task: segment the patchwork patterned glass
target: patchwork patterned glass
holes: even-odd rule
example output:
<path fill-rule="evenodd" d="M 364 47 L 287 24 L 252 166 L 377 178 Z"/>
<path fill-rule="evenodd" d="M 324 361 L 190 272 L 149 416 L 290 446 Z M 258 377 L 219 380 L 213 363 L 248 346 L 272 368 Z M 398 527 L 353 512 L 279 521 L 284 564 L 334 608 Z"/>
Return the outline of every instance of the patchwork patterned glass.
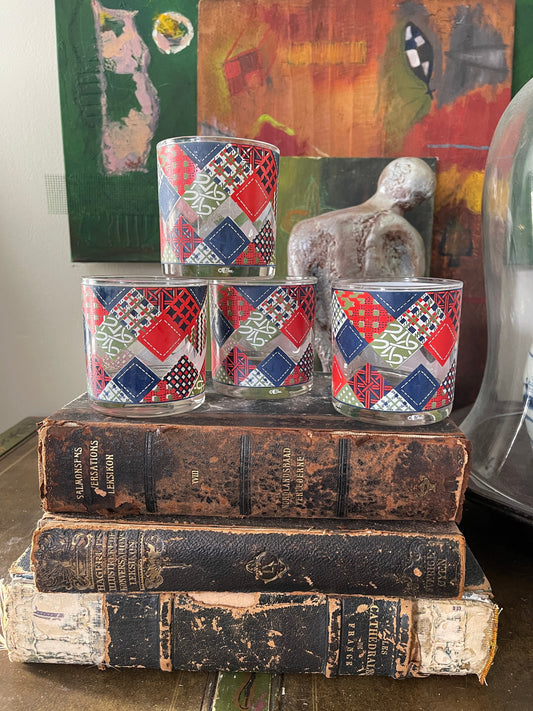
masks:
<path fill-rule="evenodd" d="M 158 277 L 87 277 L 82 279 L 82 299 L 88 396 L 94 408 L 106 414 L 127 417 L 156 416 L 194 409 L 202 404 L 205 398 L 207 314 L 207 281 L 199 279 L 178 280 L 162 276 Z"/>
<path fill-rule="evenodd" d="M 274 399 L 290 397 L 307 392 L 313 385 L 313 333 L 316 299 L 314 278 L 286 277 L 282 279 L 261 280 L 253 279 L 214 280 L 210 285 L 210 308 L 213 386 L 219 393 L 236 397 Z"/>
<path fill-rule="evenodd" d="M 279 163 L 279 151 L 275 146 L 265 143 L 235 138 L 215 137 L 183 137 L 164 140 L 157 145 L 157 159 L 161 249 L 161 262 L 165 274 L 182 276 L 221 277 L 226 275 L 247 276 L 269 276 L 275 273 L 276 212 Z"/>
<path fill-rule="evenodd" d="M 333 405 L 340 413 L 371 422 L 381 422 L 402 426 L 428 424 L 445 418 L 451 411 L 453 402 L 463 282 L 443 279 L 414 278 L 390 280 L 339 281 L 332 287 L 332 334 L 333 344 L 332 385 Z"/>

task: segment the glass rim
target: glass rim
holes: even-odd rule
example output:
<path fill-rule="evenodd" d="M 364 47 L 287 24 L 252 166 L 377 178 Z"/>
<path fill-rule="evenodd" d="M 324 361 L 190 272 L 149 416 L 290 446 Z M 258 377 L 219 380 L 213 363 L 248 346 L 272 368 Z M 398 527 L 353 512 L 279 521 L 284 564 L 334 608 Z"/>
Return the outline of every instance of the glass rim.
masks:
<path fill-rule="evenodd" d="M 162 275 L 131 275 L 118 276 L 104 275 L 102 276 L 84 276 L 81 281 L 82 285 L 93 286 L 118 286 L 147 287 L 184 288 L 196 286 L 208 286 L 208 279 L 192 277 L 192 278 L 175 277 Z"/>
<path fill-rule="evenodd" d="M 210 284 L 217 285 L 234 286 L 284 286 L 307 285 L 314 285 L 318 282 L 316 277 L 299 277 L 295 276 L 279 277 L 230 277 L 224 278 L 220 277 L 209 279 Z"/>
<path fill-rule="evenodd" d="M 463 281 L 454 279 L 430 277 L 386 277 L 382 278 L 340 279 L 332 281 L 332 290 L 340 289 L 354 291 L 398 291 L 402 292 L 413 291 L 444 291 L 459 290 L 463 288 Z"/>
<path fill-rule="evenodd" d="M 250 146 L 266 148 L 280 154 L 280 149 L 273 144 L 267 142 L 237 137 L 227 136 L 196 136 L 184 136 L 172 137 L 159 141 L 156 145 L 156 150 L 166 145 L 185 143 L 198 143 L 202 142 L 211 143 L 220 143 L 225 144 L 229 142 L 241 145 L 250 145 Z"/>

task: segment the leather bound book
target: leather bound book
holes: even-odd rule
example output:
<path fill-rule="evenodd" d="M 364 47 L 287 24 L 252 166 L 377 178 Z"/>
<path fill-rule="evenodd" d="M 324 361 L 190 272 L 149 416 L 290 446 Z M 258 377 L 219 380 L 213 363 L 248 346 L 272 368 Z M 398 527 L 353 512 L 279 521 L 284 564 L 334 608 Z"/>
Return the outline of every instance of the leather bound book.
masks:
<path fill-rule="evenodd" d="M 435 674 L 457 675 L 476 674 L 483 681 L 492 662 L 496 646 L 498 608 L 493 601 L 489 585 L 472 554 L 467 549 L 466 593 L 459 599 L 364 596 L 343 596 L 335 594 L 258 592 L 254 593 L 202 592 L 146 593 L 38 593 L 29 566 L 29 551 L 11 567 L 11 580 L 6 582 L 2 593 L 5 642 L 11 661 L 95 665 L 102 667 L 137 667 L 209 671 L 215 670 L 290 673 L 321 673 L 327 675 L 381 675 L 397 678 Z"/>
<path fill-rule="evenodd" d="M 455 523 L 352 521 L 348 520 L 256 519 L 234 520 L 230 526 L 226 519 L 206 518 L 108 520 L 44 514 L 33 533 L 32 566 L 37 588 L 44 592 L 90 591 L 103 592 L 165 591 L 310 592 L 345 594 L 373 594 L 377 591 L 386 596 L 458 597 L 463 594 L 465 563 L 465 539 Z"/>
<path fill-rule="evenodd" d="M 204 405 L 188 414 L 147 420 L 128 420 L 101 415 L 93 410 L 84 395 L 41 422 L 39 433 L 39 471 L 43 509 L 52 513 L 74 513 L 112 516 L 143 515 L 184 515 L 281 518 L 334 518 L 449 521 L 459 520 L 470 467 L 470 443 L 450 418 L 430 426 L 399 429 L 363 424 L 337 413 L 330 402 L 330 375 L 316 373 L 311 393 L 282 401 L 255 401 L 219 396 L 209 387 Z"/>

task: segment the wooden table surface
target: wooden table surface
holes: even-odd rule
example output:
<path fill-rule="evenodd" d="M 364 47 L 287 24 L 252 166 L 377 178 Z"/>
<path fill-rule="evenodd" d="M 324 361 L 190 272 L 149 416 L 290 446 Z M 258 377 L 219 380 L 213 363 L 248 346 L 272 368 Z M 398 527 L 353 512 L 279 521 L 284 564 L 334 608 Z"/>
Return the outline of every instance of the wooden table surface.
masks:
<path fill-rule="evenodd" d="M 496 601 L 502 608 L 496 657 L 485 687 L 474 677 L 434 677 L 396 681 L 388 678 L 370 677 L 346 677 L 327 679 L 319 675 L 241 675 L 188 672 L 167 673 L 153 670 L 99 670 L 93 667 L 10 663 L 6 651 L 0 651 L 0 710 L 21 711 L 36 708 L 40 711 L 127 711 L 358 711 L 417 710 L 446 711 L 519 711 L 533 708 L 533 565 L 533 528 L 474 501 L 467 501 L 461 526 L 469 544 L 491 581 Z M 38 485 L 36 436 L 20 433 L 0 457 L 0 578 L 5 577 L 9 566 L 27 546 L 40 512 Z"/>

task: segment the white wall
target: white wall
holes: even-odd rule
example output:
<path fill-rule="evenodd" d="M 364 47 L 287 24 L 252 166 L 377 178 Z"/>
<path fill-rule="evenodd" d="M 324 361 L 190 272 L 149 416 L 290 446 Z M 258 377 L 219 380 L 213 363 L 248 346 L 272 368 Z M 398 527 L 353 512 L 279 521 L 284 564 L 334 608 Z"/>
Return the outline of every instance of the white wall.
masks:
<path fill-rule="evenodd" d="M 0 2 L 0 25 L 4 28 L 0 50 L 2 99 L 0 108 L 0 433 L 27 416 L 45 416 L 85 390 L 85 382 L 80 297 L 80 278 L 84 274 L 125 273 L 160 273 L 158 264 L 72 264 L 70 260 L 69 234 L 67 216 L 48 214 L 45 175 L 64 175 L 57 67 L 54 8 L 53 0 L 27 0 L 22 7 L 18 2 Z"/>

